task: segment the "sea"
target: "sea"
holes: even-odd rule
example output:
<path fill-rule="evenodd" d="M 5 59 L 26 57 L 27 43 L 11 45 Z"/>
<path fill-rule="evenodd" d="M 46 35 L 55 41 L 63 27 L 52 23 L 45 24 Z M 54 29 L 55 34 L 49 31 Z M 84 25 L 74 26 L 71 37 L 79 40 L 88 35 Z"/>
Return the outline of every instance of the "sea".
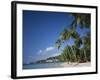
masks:
<path fill-rule="evenodd" d="M 37 69 L 50 68 L 61 68 L 62 66 L 60 65 L 64 62 L 56 62 L 54 63 L 40 63 L 28 64 L 23 64 L 23 69 Z"/>

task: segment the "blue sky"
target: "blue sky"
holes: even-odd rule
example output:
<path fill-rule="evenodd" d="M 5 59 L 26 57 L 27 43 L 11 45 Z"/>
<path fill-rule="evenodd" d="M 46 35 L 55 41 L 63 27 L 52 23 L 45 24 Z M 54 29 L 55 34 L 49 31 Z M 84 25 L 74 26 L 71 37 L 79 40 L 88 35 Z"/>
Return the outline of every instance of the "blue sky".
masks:
<path fill-rule="evenodd" d="M 69 27 L 71 23 L 74 18 L 70 15 L 68 13 L 60 12 L 54 12 L 38 11 L 32 11 L 24 10 L 23 13 L 23 62 L 25 63 L 34 62 L 38 60 L 45 59 L 52 56 L 58 55 L 62 52 L 56 48 L 55 45 L 56 40 L 58 39 L 60 34 L 66 26 L 67 29 Z M 88 31 L 86 30 L 82 30 L 78 28 L 77 30 L 80 35 L 84 35 L 85 31 Z M 74 43 L 73 39 L 70 39 L 67 43 L 70 45 L 72 45 Z"/>

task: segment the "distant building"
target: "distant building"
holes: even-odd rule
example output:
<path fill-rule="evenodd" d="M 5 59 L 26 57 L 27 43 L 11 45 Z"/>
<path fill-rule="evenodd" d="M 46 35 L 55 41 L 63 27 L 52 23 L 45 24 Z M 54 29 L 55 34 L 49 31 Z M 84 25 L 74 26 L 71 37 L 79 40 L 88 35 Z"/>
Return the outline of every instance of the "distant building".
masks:
<path fill-rule="evenodd" d="M 53 60 L 46 60 L 46 62 L 53 62 Z"/>
<path fill-rule="evenodd" d="M 58 62 L 60 60 L 56 59 L 47 59 L 46 62 Z"/>

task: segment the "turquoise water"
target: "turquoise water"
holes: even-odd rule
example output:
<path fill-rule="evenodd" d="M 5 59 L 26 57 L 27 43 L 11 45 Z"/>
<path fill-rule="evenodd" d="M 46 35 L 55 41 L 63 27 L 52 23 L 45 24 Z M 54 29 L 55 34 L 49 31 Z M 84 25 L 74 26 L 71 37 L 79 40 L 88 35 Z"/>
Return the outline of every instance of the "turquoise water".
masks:
<path fill-rule="evenodd" d="M 30 64 L 23 65 L 23 69 L 35 69 L 48 68 L 60 68 L 62 63 L 64 62 L 58 62 L 56 63 L 42 63 Z"/>

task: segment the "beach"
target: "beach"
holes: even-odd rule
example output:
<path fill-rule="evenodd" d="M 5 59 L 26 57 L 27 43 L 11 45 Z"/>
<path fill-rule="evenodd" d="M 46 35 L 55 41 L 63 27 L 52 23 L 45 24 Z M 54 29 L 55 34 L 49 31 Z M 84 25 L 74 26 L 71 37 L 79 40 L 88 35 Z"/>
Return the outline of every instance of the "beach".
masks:
<path fill-rule="evenodd" d="M 91 66 L 91 63 L 90 62 L 80 63 L 69 63 L 68 65 L 68 62 L 65 62 L 59 65 L 62 67 L 84 67 Z"/>
<path fill-rule="evenodd" d="M 37 69 L 41 68 L 39 69 L 44 68 L 61 68 L 74 67 L 87 67 L 91 66 L 91 63 L 89 62 L 81 63 L 77 63 L 73 62 L 75 63 L 69 63 L 68 65 L 68 62 L 58 62 L 54 63 L 43 63 L 33 64 L 23 65 L 23 69 Z"/>

